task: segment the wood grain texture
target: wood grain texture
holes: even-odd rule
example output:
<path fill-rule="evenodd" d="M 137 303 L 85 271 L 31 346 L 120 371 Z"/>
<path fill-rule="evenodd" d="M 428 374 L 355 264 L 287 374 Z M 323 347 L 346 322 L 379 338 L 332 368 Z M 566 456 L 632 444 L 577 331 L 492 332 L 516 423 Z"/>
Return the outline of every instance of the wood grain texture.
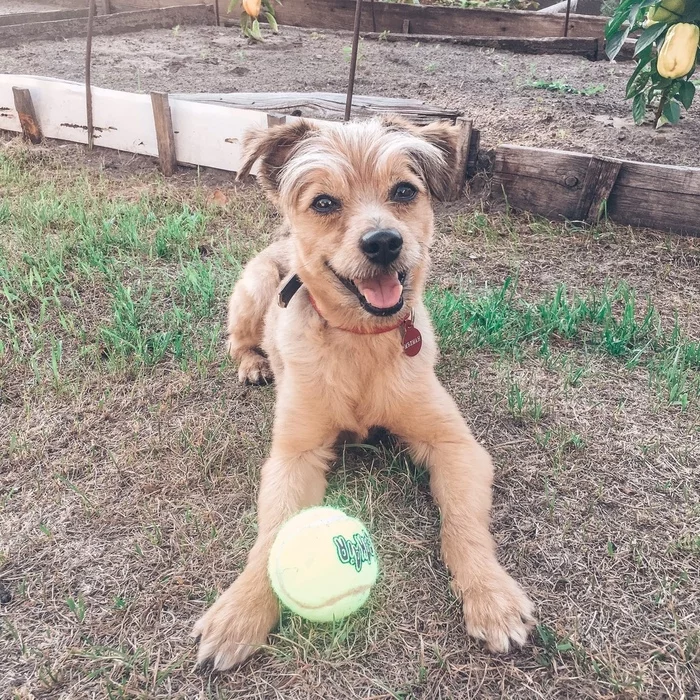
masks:
<path fill-rule="evenodd" d="M 582 186 L 576 219 L 590 223 L 597 223 L 604 213 L 603 209 L 607 206 L 607 202 L 618 176 L 621 166 L 621 161 L 613 159 L 593 156 L 590 160 Z"/>
<path fill-rule="evenodd" d="M 21 126 L 24 138 L 34 144 L 40 143 L 42 139 L 42 134 L 39 122 L 37 118 L 30 91 L 29 89 L 23 88 L 13 87 L 14 104 Z"/>
<path fill-rule="evenodd" d="M 39 12 L 19 13 L 0 15 L 0 27 L 37 22 L 43 22 L 82 18 L 87 17 L 88 12 L 86 8 L 86 3 L 83 3 L 85 9 L 78 9 L 60 10 Z"/>
<path fill-rule="evenodd" d="M 163 173 L 166 177 L 172 176 L 177 168 L 177 159 L 171 113 L 168 95 L 166 93 L 152 92 L 151 97 L 160 165 Z"/>
<path fill-rule="evenodd" d="M 511 206 L 554 219 L 581 220 L 581 203 L 591 162 L 597 160 L 588 154 L 505 145 L 497 148 L 495 161 L 492 194 L 497 197 L 504 197 Z M 621 160 L 619 172 L 607 198 L 606 216 L 617 223 L 698 236 L 700 232 L 700 169 Z M 597 178 L 610 182 L 615 166 L 607 166 L 608 173 Z M 595 198 L 583 197 L 590 202 L 589 209 L 595 206 Z M 588 177 L 589 183 L 596 179 L 595 169 Z"/>
<path fill-rule="evenodd" d="M 364 39 L 386 41 L 390 43 L 407 42 L 435 43 L 483 47 L 511 51 L 515 53 L 536 54 L 562 54 L 579 55 L 592 60 L 597 60 L 602 57 L 600 49 L 602 41 L 597 38 L 565 37 L 524 38 L 515 36 L 502 37 L 490 36 L 464 36 L 417 34 L 394 34 L 366 33 Z"/>
<path fill-rule="evenodd" d="M 460 136 L 457 149 L 453 178 L 448 196 L 448 201 L 455 201 L 461 197 L 467 180 L 467 165 L 471 143 L 471 138 L 473 125 L 471 120 L 459 117 L 456 122 L 460 129 Z"/>
<path fill-rule="evenodd" d="M 528 11 L 489 9 L 466 9 L 436 6 L 411 5 L 385 2 L 374 2 L 375 29 L 372 23 L 372 14 L 369 8 L 363 14 L 361 28 L 363 32 L 383 32 L 402 33 L 404 20 L 410 20 L 411 33 L 444 35 L 447 27 L 451 35 L 472 36 L 543 37 L 562 37 L 565 16 L 559 14 L 543 15 Z M 337 30 L 352 30 L 356 0 L 285 0 L 282 5 L 276 7 L 278 24 Z M 603 37 L 606 18 L 571 14 L 567 31 L 569 37 Z"/>
<path fill-rule="evenodd" d="M 172 94 L 173 98 L 201 103 L 225 105 L 242 109 L 253 109 L 268 112 L 286 113 L 296 116 L 324 119 L 342 118 L 344 114 L 346 95 L 342 93 L 310 93 L 280 92 L 276 93 L 185 93 Z M 446 109 L 430 105 L 420 100 L 354 95 L 352 105 L 354 116 L 366 116 L 386 114 L 398 114 L 416 123 L 425 123 L 441 119 L 447 119 L 453 122 L 462 113 L 453 109 Z"/>
<path fill-rule="evenodd" d="M 94 35 L 118 34 L 155 28 L 171 28 L 178 25 L 202 25 L 213 24 L 214 20 L 213 12 L 204 4 L 130 12 L 121 12 L 94 17 Z M 41 40 L 58 40 L 66 38 L 85 35 L 85 18 L 79 18 L 45 22 L 27 23 L 8 26 L 0 26 L 0 48 Z"/>

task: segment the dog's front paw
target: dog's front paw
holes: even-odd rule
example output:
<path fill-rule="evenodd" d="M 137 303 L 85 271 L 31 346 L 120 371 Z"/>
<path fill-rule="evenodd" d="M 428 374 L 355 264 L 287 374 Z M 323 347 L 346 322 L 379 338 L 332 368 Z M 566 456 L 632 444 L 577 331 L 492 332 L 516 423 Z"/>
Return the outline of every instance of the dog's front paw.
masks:
<path fill-rule="evenodd" d="M 278 605 L 271 591 L 266 591 L 264 585 L 255 593 L 251 593 L 238 579 L 197 622 L 193 628 L 192 635 L 199 638 L 199 647 L 197 659 L 197 666 L 211 666 L 214 670 L 223 671 L 243 662 L 266 642 L 268 635 L 278 620 Z"/>
<path fill-rule="evenodd" d="M 258 385 L 271 383 L 273 380 L 273 374 L 268 359 L 258 351 L 252 350 L 246 352 L 240 359 L 238 373 L 238 379 L 241 384 L 251 384 Z"/>
<path fill-rule="evenodd" d="M 462 589 L 464 614 L 467 632 L 473 637 L 485 641 L 488 649 L 493 652 L 508 652 L 512 643 L 518 646 L 522 646 L 535 622 L 533 605 L 521 587 L 497 564 L 493 571 L 477 580 L 473 580 L 470 585 Z"/>

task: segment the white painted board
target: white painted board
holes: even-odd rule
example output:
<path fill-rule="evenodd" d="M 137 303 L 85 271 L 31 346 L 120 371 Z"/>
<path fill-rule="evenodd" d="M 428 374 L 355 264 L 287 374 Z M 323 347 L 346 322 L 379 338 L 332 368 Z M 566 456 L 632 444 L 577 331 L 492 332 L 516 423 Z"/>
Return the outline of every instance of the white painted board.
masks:
<path fill-rule="evenodd" d="M 263 112 L 193 102 L 171 98 L 170 103 L 178 162 L 217 168 L 234 172 L 240 168 L 242 157 L 242 139 L 248 129 L 255 126 L 267 128 L 267 114 Z M 14 104 L 12 87 L 29 88 L 42 132 L 46 137 L 87 144 L 85 89 L 83 84 L 63 80 L 32 76 L 0 74 L 0 129 L 22 132 Z M 150 156 L 158 156 L 156 133 L 150 95 L 125 92 L 93 87 L 94 143 L 98 146 Z"/>

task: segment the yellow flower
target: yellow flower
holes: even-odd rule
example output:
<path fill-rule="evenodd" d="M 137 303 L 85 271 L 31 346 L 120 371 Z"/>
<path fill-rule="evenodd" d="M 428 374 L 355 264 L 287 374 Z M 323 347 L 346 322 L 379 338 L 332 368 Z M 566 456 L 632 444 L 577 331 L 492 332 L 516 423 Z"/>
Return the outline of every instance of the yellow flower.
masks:
<path fill-rule="evenodd" d="M 672 26 L 667 33 L 657 59 L 657 70 L 662 77 L 674 79 L 687 75 L 695 67 L 698 45 L 700 38 L 700 30 L 696 24 L 680 23 Z"/>

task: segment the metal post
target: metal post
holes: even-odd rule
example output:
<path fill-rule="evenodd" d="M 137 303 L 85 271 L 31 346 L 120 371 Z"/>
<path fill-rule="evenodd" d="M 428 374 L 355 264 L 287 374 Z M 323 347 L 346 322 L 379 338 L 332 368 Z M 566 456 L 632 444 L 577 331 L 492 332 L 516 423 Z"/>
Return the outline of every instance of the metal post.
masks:
<path fill-rule="evenodd" d="M 566 14 L 565 19 L 564 33 L 564 37 L 568 37 L 569 21 L 571 5 L 571 0 L 567 0 Z"/>
<path fill-rule="evenodd" d="M 354 26 L 353 42 L 352 47 L 350 72 L 345 111 L 344 121 L 349 121 L 351 115 L 352 101 L 357 60 L 359 42 L 360 24 L 363 0 L 356 0 L 356 8 Z"/>

